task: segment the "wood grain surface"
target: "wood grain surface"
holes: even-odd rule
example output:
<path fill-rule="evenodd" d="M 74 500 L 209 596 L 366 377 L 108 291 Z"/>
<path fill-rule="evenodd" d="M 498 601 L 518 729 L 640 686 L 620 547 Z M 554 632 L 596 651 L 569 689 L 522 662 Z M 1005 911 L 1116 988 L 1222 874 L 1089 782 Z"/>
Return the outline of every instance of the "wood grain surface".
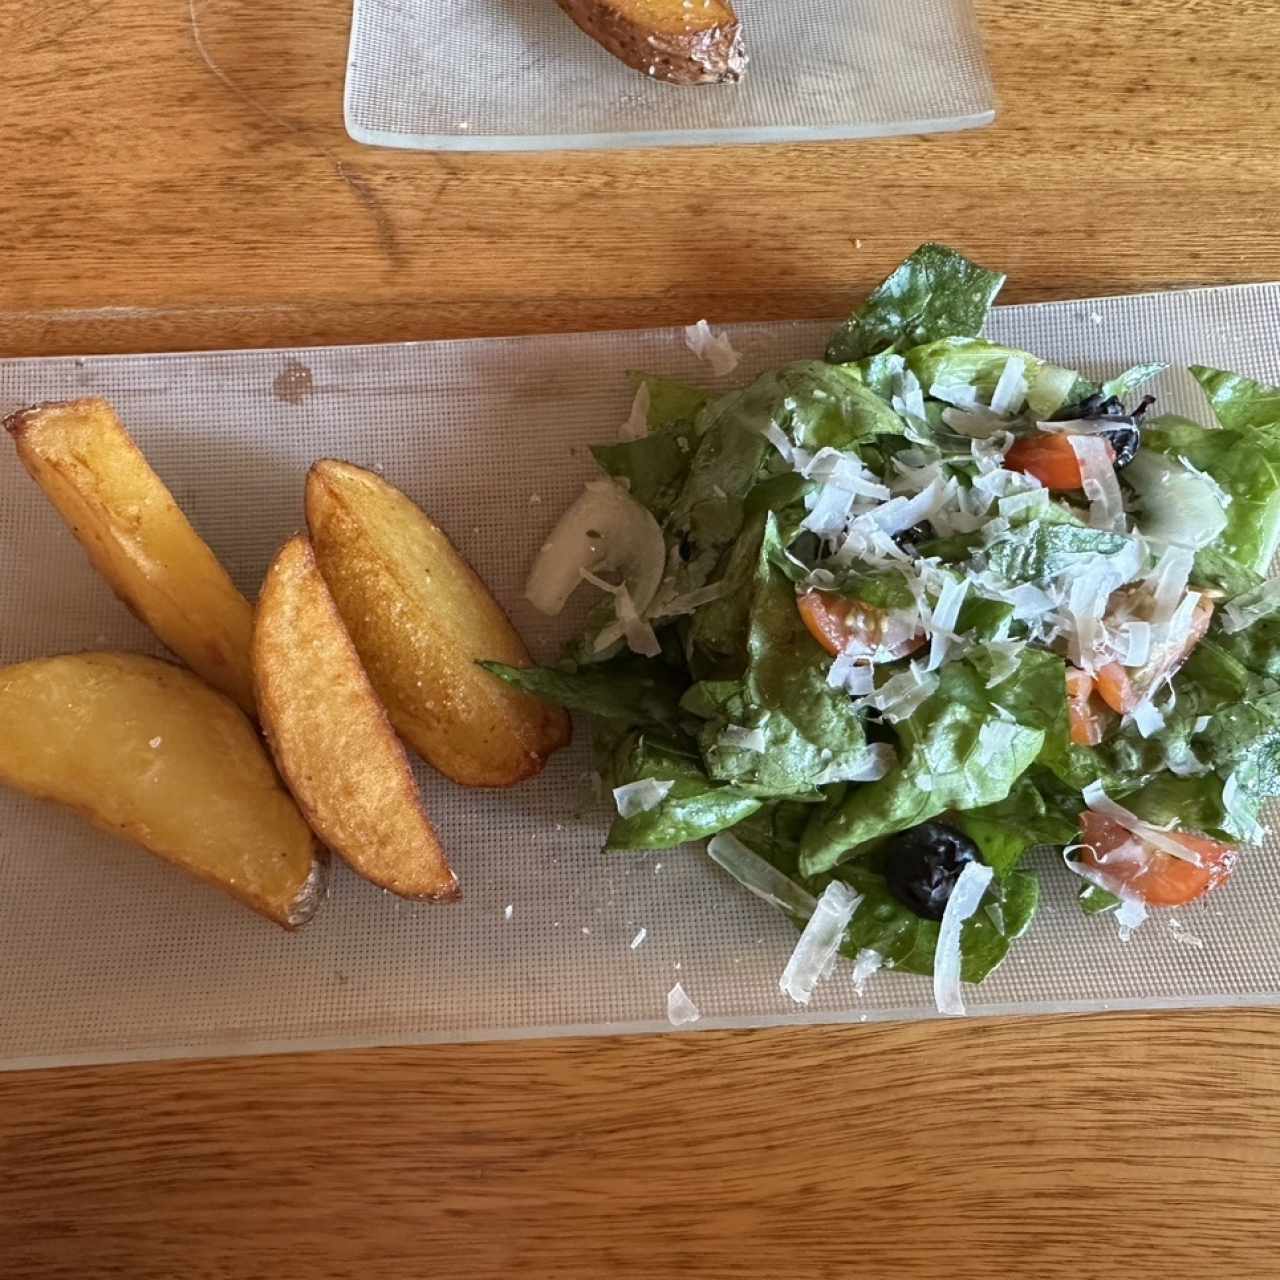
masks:
<path fill-rule="evenodd" d="M 349 0 L 0 0 L 0 354 L 21 355 L 388 340 L 834 314 L 923 238 L 947 239 L 1011 274 L 1011 301 L 1280 277 L 1280 7 L 1275 0 L 979 0 L 1002 106 L 999 125 L 982 133 L 805 147 L 491 157 L 374 152 L 347 141 L 340 118 Z M 438 1048 L 0 1076 L 0 1276 L 69 1278 L 537 1276 L 1119 1278 L 1265 1277 L 1280 1273 L 1275 1196 L 1280 1144 L 1276 1015 L 1242 1012 L 969 1023 Z"/>

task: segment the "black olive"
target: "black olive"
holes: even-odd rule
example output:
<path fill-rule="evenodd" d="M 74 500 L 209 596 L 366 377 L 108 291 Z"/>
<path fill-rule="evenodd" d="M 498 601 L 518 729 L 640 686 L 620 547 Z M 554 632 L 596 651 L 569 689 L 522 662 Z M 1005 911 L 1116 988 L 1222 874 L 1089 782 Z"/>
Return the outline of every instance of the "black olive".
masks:
<path fill-rule="evenodd" d="M 692 540 L 688 532 L 682 534 L 678 546 L 678 552 L 680 559 L 687 564 L 693 558 L 694 550 Z"/>
<path fill-rule="evenodd" d="M 1111 444 L 1116 456 L 1113 465 L 1116 470 L 1122 469 L 1132 462 L 1141 445 L 1141 433 L 1138 424 L 1134 421 L 1117 419 L 1117 426 L 1105 428 L 1100 434 Z"/>
<path fill-rule="evenodd" d="M 921 522 L 911 528 L 894 535 L 894 542 L 905 551 L 912 553 L 918 553 L 918 547 L 923 543 L 928 541 L 933 537 L 932 528 L 928 522 Z"/>
<path fill-rule="evenodd" d="M 942 823 L 926 822 L 892 837 L 887 846 L 885 872 L 887 886 L 895 898 L 924 919 L 940 920 L 958 878 L 967 864 L 980 860 L 975 843 L 961 831 Z"/>

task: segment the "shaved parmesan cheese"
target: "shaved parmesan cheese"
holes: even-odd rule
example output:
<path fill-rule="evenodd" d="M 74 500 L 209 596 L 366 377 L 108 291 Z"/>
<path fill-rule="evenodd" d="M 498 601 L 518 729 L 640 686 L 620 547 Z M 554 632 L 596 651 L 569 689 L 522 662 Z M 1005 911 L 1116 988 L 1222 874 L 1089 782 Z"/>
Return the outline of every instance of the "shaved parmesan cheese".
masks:
<path fill-rule="evenodd" d="M 651 398 L 650 388 L 647 382 L 641 382 L 636 391 L 629 417 L 619 430 L 618 435 L 619 440 L 624 442 L 638 440 L 647 436 Z"/>
<path fill-rule="evenodd" d="M 726 376 L 737 368 L 740 362 L 740 354 L 733 348 L 726 332 L 714 332 L 704 318 L 685 330 L 686 346 L 699 358 L 709 364 L 716 377 Z"/>
<path fill-rule="evenodd" d="M 1007 360 L 992 394 L 990 406 L 993 412 L 1005 416 L 1016 414 L 1022 407 L 1026 399 L 1028 384 L 1024 375 L 1026 368 L 1026 362 L 1021 356 L 1010 356 Z"/>
<path fill-rule="evenodd" d="M 655 618 L 666 618 L 691 614 L 704 605 L 720 599 L 729 593 L 729 584 L 722 580 L 674 597 L 654 608 L 651 616 Z"/>
<path fill-rule="evenodd" d="M 952 890 L 939 927 L 934 959 L 933 984 L 937 1012 L 952 1016 L 964 1016 L 965 1007 L 961 991 L 961 942 L 962 926 L 977 910 L 994 876 L 993 867 L 977 862 L 966 863 Z"/>
<path fill-rule="evenodd" d="M 633 938 L 630 944 L 630 949 L 635 950 L 644 942 L 647 936 L 647 927 L 641 927 Z"/>
<path fill-rule="evenodd" d="M 1143 621 L 1129 621 L 1123 628 L 1126 646 L 1123 664 L 1131 668 L 1145 666 L 1150 659 L 1151 653 L 1151 624 Z"/>
<path fill-rule="evenodd" d="M 1087 806 L 1133 834 L 1147 844 L 1165 853 L 1198 866 L 1201 861 L 1196 853 L 1174 838 L 1166 831 L 1142 820 L 1134 814 L 1108 797 L 1101 782 L 1095 781 L 1083 790 L 1082 795 Z M 1224 806 L 1226 797 L 1224 788 Z"/>
<path fill-rule="evenodd" d="M 1212 717 L 1208 715 L 1200 715 L 1195 721 L 1193 725 L 1193 733 L 1198 734 L 1203 732 L 1208 728 L 1212 721 Z"/>
<path fill-rule="evenodd" d="M 651 513 L 610 480 L 588 482 L 581 497 L 566 511 L 542 547 L 526 585 L 526 596 L 539 611 L 552 616 L 561 612 L 586 571 L 619 573 L 639 612 L 646 610 L 658 590 L 666 566 L 666 548 L 661 529 Z"/>
<path fill-rule="evenodd" d="M 943 501 L 944 487 L 941 480 L 935 480 L 913 498 L 896 497 L 865 514 L 858 517 L 854 528 L 868 528 L 873 527 L 890 536 L 906 531 L 927 519 Z"/>
<path fill-rule="evenodd" d="M 898 758 L 895 749 L 888 743 L 873 743 L 868 745 L 864 754 L 854 764 L 830 767 L 815 779 L 815 785 L 823 786 L 839 782 L 873 782 L 886 776 L 897 766 Z"/>
<path fill-rule="evenodd" d="M 1090 527 L 1125 532 L 1127 527 L 1125 517 L 1123 498 L 1115 472 L 1108 444 L 1100 437 L 1076 434 L 1067 437 L 1079 463 L 1085 496 L 1090 500 Z"/>
<path fill-rule="evenodd" d="M 861 900 L 861 896 L 839 880 L 832 880 L 818 901 L 785 968 L 779 983 L 780 989 L 798 1004 L 808 1005 L 818 981 L 837 952 L 845 932 Z"/>
<path fill-rule="evenodd" d="M 985 688 L 994 688 L 1010 677 L 1018 670 L 1023 652 L 1027 644 L 1026 640 L 987 641 L 983 648 L 990 657 L 990 674 Z"/>
<path fill-rule="evenodd" d="M 932 694 L 938 686 L 939 678 L 935 673 L 921 674 L 912 663 L 907 671 L 894 675 L 870 696 L 862 700 L 858 705 L 875 708 L 890 723 L 897 723 L 911 716 Z"/>
<path fill-rule="evenodd" d="M 955 638 L 954 634 L 960 610 L 968 589 L 967 579 L 948 579 L 932 611 L 927 627 L 931 634 L 930 654 L 925 670 L 936 671 L 945 662 L 949 642 Z"/>
<path fill-rule="evenodd" d="M 1235 597 L 1224 607 L 1221 619 L 1222 630 L 1228 633 L 1235 633 L 1270 615 L 1280 609 L 1280 578 L 1272 578 L 1261 584 L 1258 588 Z"/>
<path fill-rule="evenodd" d="M 1004 456 L 1012 446 L 1014 439 L 1013 435 L 1006 431 L 999 431 L 985 439 L 972 438 L 970 447 L 972 456 L 981 474 L 1003 468 Z"/>
<path fill-rule="evenodd" d="M 1245 806 L 1239 793 L 1239 782 L 1237 772 L 1233 771 L 1227 779 L 1222 791 L 1222 801 L 1224 809 L 1243 839 L 1256 842 L 1261 840 L 1265 833 L 1250 811 Z"/>
<path fill-rule="evenodd" d="M 776 423 L 770 421 L 764 429 L 765 436 L 784 459 L 789 462 L 794 462 L 796 452 L 787 436 Z"/>
<path fill-rule="evenodd" d="M 979 407 L 975 409 L 948 408 L 943 410 L 942 417 L 943 423 L 959 434 L 978 440 L 988 439 L 1002 430 L 1004 419 Z"/>
<path fill-rule="evenodd" d="M 1135 706 L 1132 712 L 1132 719 L 1140 734 L 1145 738 L 1150 738 L 1165 728 L 1165 717 L 1154 704 L 1151 698 L 1147 697 Z"/>
<path fill-rule="evenodd" d="M 1119 928 L 1120 941 L 1128 941 L 1134 931 L 1146 920 L 1148 915 L 1146 905 L 1138 897 L 1126 897 L 1121 899 L 1121 905 L 1117 909 L 1114 917 Z"/>
<path fill-rule="evenodd" d="M 668 994 L 667 1009 L 668 1019 L 672 1026 L 679 1027 L 699 1020 L 701 1016 L 700 1012 L 686 993 L 681 983 L 677 982 Z"/>
<path fill-rule="evenodd" d="M 891 403 L 894 410 L 900 414 L 911 416 L 922 421 L 926 418 L 926 413 L 923 390 L 918 378 L 912 370 L 905 367 L 894 374 L 894 392 Z"/>
<path fill-rule="evenodd" d="M 865 993 L 866 983 L 884 966 L 884 958 L 879 952 L 871 948 L 861 948 L 857 954 L 851 977 L 857 995 L 861 996 Z"/>
<path fill-rule="evenodd" d="M 811 917 L 818 904 L 818 900 L 767 861 L 729 833 L 719 833 L 707 843 L 707 852 L 711 859 L 751 893 L 780 910 L 803 919 Z"/>
<path fill-rule="evenodd" d="M 651 777 L 622 785 L 613 789 L 613 794 L 617 811 L 620 817 L 625 819 L 656 809 L 671 791 L 674 785 L 674 780 L 658 780 Z"/>
<path fill-rule="evenodd" d="M 808 496 L 813 499 L 813 506 L 802 522 L 802 527 L 820 535 L 828 536 L 843 531 L 849 519 L 855 495 L 848 490 L 834 484 L 825 484 L 813 495 Z"/>
<path fill-rule="evenodd" d="M 984 408 L 979 399 L 977 387 L 969 383 L 944 382 L 940 380 L 934 382 L 929 390 L 929 396 L 963 410 L 979 411 Z"/>
<path fill-rule="evenodd" d="M 843 689 L 853 696 L 860 697 L 874 692 L 874 668 L 870 658 L 862 655 L 855 655 L 847 651 L 841 653 L 834 659 L 828 672 L 827 682 L 830 687 Z"/>
<path fill-rule="evenodd" d="M 617 621 L 601 630 L 594 643 L 595 652 L 600 652 L 610 647 L 624 636 L 631 651 L 653 658 L 661 653 L 661 646 L 651 625 L 641 617 L 625 585 L 613 585 L 584 569 L 582 575 L 584 579 L 613 596 Z"/>
<path fill-rule="evenodd" d="M 719 736 L 719 744 L 726 747 L 756 753 L 763 753 L 768 745 L 765 733 L 759 728 L 747 728 L 735 725 L 728 725 Z"/>
<path fill-rule="evenodd" d="M 1144 589 L 1150 593 L 1152 600 L 1151 620 L 1156 623 L 1168 623 L 1183 598 L 1194 563 L 1194 553 L 1186 547 L 1170 546 L 1162 554 L 1151 574 L 1144 582 Z"/>

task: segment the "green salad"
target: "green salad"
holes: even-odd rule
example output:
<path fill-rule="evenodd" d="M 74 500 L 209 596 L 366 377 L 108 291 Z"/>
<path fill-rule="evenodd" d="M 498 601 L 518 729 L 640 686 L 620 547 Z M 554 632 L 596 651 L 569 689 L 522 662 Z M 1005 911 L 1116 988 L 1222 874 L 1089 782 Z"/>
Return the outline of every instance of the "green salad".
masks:
<path fill-rule="evenodd" d="M 656 376 L 638 376 L 635 407 L 618 440 L 593 450 L 602 474 L 562 518 L 537 557 L 527 594 L 552 614 L 585 582 L 600 594 L 585 633 L 556 668 L 490 669 L 517 686 L 594 718 L 594 750 L 616 808 L 608 850 L 660 850 L 699 840 L 730 876 L 792 918 L 802 934 L 781 986 L 803 1004 L 838 950 L 855 960 L 859 980 L 883 966 L 932 976 L 940 1010 L 961 1013 L 960 981 L 981 982 L 1033 923 L 1041 887 L 1023 859 L 1038 844 L 1063 847 L 1049 873 L 1076 877 L 1083 911 L 1116 913 L 1124 937 L 1151 911 L 1196 901 L 1228 876 L 1241 844 L 1259 837 L 1259 806 L 1280 791 L 1280 579 L 1266 579 L 1280 536 L 1280 390 L 1215 368 L 1193 367 L 1213 422 L 1158 415 L 1143 385 L 1164 367 L 1143 364 L 1102 381 L 979 336 L 1004 278 L 932 243 L 906 260 L 833 335 L 824 359 L 790 364 L 722 394 Z M 733 363 L 722 340 L 710 355 Z"/>

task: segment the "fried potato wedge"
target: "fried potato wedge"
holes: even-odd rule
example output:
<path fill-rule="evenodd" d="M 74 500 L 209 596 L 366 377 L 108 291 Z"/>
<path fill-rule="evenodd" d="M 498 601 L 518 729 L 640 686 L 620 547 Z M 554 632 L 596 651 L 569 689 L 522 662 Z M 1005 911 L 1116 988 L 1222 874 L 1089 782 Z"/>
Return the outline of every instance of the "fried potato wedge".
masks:
<path fill-rule="evenodd" d="M 653 78 L 680 85 L 733 82 L 742 78 L 747 62 L 740 23 L 728 0 L 589 0 L 557 0 L 561 8 L 590 36 L 629 66 Z"/>
<path fill-rule="evenodd" d="M 476 664 L 485 659 L 523 668 L 532 664 L 526 647 L 487 588 L 438 527 L 402 493 L 376 475 L 346 462 L 325 459 L 312 466 L 306 486 L 306 511 L 316 558 L 363 662 L 398 732 L 419 755 L 456 782 L 474 786 L 508 786 L 540 772 L 549 754 L 570 742 L 571 726 L 566 712 L 504 684 Z"/>
<path fill-rule="evenodd" d="M 282 775 L 320 839 L 366 879 L 405 898 L 450 902 L 460 897 L 458 885 L 423 808 L 409 761 L 366 674 L 318 568 L 309 542 L 299 535 L 285 544 L 269 570 L 258 603 L 252 648 L 253 668 L 262 723 Z"/>
<path fill-rule="evenodd" d="M 321 901 L 327 875 L 313 836 L 294 802 L 282 786 L 253 725 L 230 699 L 174 664 L 135 654 L 102 652 L 47 658 L 0 669 L 0 781 L 38 798 L 68 806 L 105 831 L 133 842 L 220 888 L 280 925 L 291 929 L 308 921 Z"/>
<path fill-rule="evenodd" d="M 36 406 L 10 416 L 5 424 L 16 444 L 21 461 L 69 525 L 93 564 L 119 597 L 171 651 L 208 682 L 233 698 L 251 716 L 255 715 L 249 657 L 253 610 L 205 542 L 199 537 L 108 403 L 97 398 Z"/>

